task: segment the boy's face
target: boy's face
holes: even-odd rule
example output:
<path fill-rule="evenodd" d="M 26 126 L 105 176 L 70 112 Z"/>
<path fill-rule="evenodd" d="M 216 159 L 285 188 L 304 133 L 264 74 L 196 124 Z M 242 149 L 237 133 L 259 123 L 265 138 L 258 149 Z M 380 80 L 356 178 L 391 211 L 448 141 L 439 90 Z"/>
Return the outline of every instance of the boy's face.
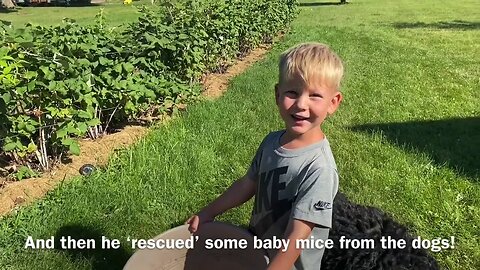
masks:
<path fill-rule="evenodd" d="M 313 80 L 307 85 L 300 76 L 297 76 L 281 84 L 276 84 L 276 102 L 283 120 L 284 120 L 287 132 L 294 136 L 303 135 L 309 137 L 323 134 L 319 127 L 328 115 L 334 113 L 338 107 L 342 99 L 341 93 L 337 91 L 327 87 L 318 80 Z"/>

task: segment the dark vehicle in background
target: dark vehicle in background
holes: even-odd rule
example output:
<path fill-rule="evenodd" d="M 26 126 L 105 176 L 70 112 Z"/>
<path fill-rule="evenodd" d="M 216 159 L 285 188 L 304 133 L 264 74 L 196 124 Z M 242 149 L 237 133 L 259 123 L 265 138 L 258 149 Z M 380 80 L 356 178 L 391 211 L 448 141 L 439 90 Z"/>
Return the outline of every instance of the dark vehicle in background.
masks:
<path fill-rule="evenodd" d="M 91 2 L 91 0 L 15 0 L 16 4 L 21 6 L 25 6 L 46 5 L 68 6 L 73 5 L 71 6 L 80 5 L 89 5 Z"/>

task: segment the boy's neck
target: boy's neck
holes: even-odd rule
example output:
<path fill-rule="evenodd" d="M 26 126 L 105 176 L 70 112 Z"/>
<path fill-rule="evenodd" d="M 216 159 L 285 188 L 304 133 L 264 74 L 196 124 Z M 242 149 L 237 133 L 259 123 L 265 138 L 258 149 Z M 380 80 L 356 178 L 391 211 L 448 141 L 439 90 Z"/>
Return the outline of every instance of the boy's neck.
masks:
<path fill-rule="evenodd" d="M 305 147 L 318 142 L 324 139 L 325 139 L 325 135 L 322 130 L 317 131 L 319 132 L 301 134 L 299 135 L 295 134 L 291 134 L 287 131 L 281 136 L 280 140 L 280 144 L 283 148 L 290 149 L 296 149 L 300 148 Z"/>

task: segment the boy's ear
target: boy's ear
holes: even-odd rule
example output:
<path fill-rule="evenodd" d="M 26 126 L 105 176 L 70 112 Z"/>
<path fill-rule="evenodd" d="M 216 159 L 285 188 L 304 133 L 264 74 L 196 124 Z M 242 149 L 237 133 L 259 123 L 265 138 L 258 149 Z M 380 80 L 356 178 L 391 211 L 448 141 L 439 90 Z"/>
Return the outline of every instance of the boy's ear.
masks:
<path fill-rule="evenodd" d="M 330 106 L 329 104 L 328 114 L 332 114 L 336 111 L 340 104 L 343 99 L 343 95 L 339 92 L 337 91 L 332 98 L 331 101 Z"/>

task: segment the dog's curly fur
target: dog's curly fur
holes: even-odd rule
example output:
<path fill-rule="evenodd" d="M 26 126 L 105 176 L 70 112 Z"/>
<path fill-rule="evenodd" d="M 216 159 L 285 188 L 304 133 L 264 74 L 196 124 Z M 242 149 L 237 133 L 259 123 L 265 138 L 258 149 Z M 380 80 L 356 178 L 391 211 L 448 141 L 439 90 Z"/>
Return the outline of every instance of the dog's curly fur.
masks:
<path fill-rule="evenodd" d="M 410 269 L 427 270 L 440 269 L 434 258 L 424 249 L 414 249 L 411 244 L 414 237 L 409 234 L 406 227 L 396 222 L 390 217 L 379 209 L 372 207 L 363 206 L 350 202 L 340 191 L 335 198 L 333 206 L 333 216 L 332 227 L 330 231 L 329 238 L 334 241 L 334 249 L 326 249 L 322 261 L 322 270 L 402 270 Z M 374 239 L 376 246 L 372 249 L 340 249 L 339 242 L 341 235 L 348 239 Z M 382 249 L 380 238 L 389 236 L 393 239 L 406 239 L 406 246 L 404 249 Z"/>

